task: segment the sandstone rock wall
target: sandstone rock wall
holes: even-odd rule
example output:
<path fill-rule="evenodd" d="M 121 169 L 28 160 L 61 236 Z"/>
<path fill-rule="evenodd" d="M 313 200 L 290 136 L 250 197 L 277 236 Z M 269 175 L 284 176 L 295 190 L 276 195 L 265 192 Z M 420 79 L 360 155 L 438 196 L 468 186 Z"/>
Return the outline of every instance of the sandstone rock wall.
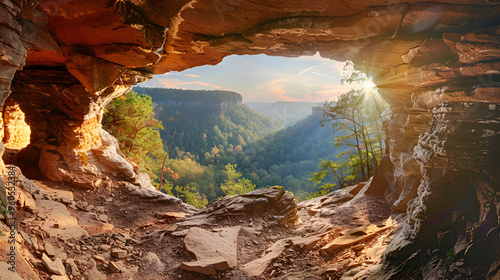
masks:
<path fill-rule="evenodd" d="M 31 128 L 27 125 L 24 112 L 20 108 L 19 104 L 13 101 L 8 99 L 4 105 L 3 117 L 4 125 L 4 137 L 3 142 L 7 148 L 20 149 L 25 148 L 30 142 Z"/>
<path fill-rule="evenodd" d="M 385 195 L 396 211 L 408 212 L 406 224 L 386 253 L 386 264 L 379 277 L 404 279 L 422 272 L 424 278 L 448 273 L 450 277 L 467 278 L 471 270 L 446 267 L 446 253 L 452 251 L 455 257 L 470 260 L 469 269 L 487 273 L 498 247 L 486 244 L 498 244 L 499 182 L 499 108 L 500 4 L 490 0 L 386 1 L 311 1 L 307 0 L 277 1 L 213 1 L 63 0 L 20 1 L 2 0 L 0 4 L 0 105 L 9 94 L 26 115 L 26 121 L 31 127 L 30 145 L 25 151 L 25 159 L 38 162 L 42 173 L 50 179 L 85 183 L 109 172 L 130 181 L 144 181 L 121 159 L 116 157 L 112 142 L 101 131 L 102 108 L 113 98 L 125 92 L 132 85 L 150 78 L 151 74 L 182 70 L 200 65 L 215 64 L 230 54 L 262 54 L 288 56 L 312 55 L 318 52 L 325 57 L 342 61 L 351 60 L 377 84 L 382 95 L 391 105 L 393 113 L 388 129 L 390 157 L 394 165 L 393 180 Z"/>

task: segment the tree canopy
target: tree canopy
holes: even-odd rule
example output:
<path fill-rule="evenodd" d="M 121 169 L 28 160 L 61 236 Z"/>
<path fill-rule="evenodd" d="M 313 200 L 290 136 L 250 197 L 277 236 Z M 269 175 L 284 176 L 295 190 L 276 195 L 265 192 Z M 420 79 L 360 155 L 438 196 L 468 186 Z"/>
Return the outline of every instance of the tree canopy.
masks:
<path fill-rule="evenodd" d="M 352 62 L 347 62 L 344 68 L 344 75 L 342 79 L 342 83 L 362 85 L 339 96 L 337 101 L 325 102 L 320 109 L 323 113 L 323 117 L 321 121 L 321 126 L 330 126 L 336 134 L 332 142 L 337 146 L 349 147 L 347 150 L 337 155 L 337 161 L 321 159 L 319 166 L 321 170 L 313 174 L 310 180 L 319 183 L 330 177 L 330 182 L 324 183 L 332 188 L 332 178 L 336 179 L 339 187 L 345 186 L 346 182 L 351 182 L 355 180 L 361 180 L 366 181 L 374 172 L 384 153 L 384 137 L 382 126 L 388 115 L 388 106 L 378 94 L 376 87 L 364 73 L 355 70 Z"/>
<path fill-rule="evenodd" d="M 146 95 L 140 95 L 132 91 L 124 95 L 113 100 L 104 110 L 103 123 L 103 128 L 116 137 L 120 145 L 121 150 L 125 155 L 127 159 L 137 164 L 142 172 L 146 172 L 154 179 L 161 167 L 161 161 L 166 155 L 160 134 L 160 132 L 163 128 L 162 122 L 156 118 L 151 97 Z"/>

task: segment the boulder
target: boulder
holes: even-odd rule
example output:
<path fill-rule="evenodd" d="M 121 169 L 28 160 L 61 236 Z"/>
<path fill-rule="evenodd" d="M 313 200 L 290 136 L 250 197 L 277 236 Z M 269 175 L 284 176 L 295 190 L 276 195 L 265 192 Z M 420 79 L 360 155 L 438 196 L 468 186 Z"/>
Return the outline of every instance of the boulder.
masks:
<path fill-rule="evenodd" d="M 190 228 L 184 240 L 184 245 L 187 251 L 191 253 L 196 257 L 196 261 L 183 263 L 178 267 L 185 270 L 193 271 L 209 275 L 215 275 L 217 271 L 227 270 L 236 267 L 237 263 L 237 239 L 241 229 L 240 225 L 235 227 L 223 228 L 214 233 L 205 230 L 197 227 Z"/>
<path fill-rule="evenodd" d="M 245 216 L 250 218 L 254 216 L 269 221 L 276 222 L 281 224 L 294 223 L 298 220 L 297 211 L 297 202 L 293 193 L 285 191 L 283 187 L 276 186 L 273 187 L 258 189 L 239 196 L 228 196 L 221 199 L 212 204 L 190 217 L 185 218 L 185 220 L 177 224 L 180 226 L 198 226 L 204 224 L 218 224 L 217 219 L 227 216 Z"/>
<path fill-rule="evenodd" d="M 48 269 L 48 271 L 54 274 L 62 276 L 66 275 L 65 268 L 63 263 L 61 259 L 57 258 L 53 261 L 44 253 L 42 256 L 42 262 L 44 266 Z"/>

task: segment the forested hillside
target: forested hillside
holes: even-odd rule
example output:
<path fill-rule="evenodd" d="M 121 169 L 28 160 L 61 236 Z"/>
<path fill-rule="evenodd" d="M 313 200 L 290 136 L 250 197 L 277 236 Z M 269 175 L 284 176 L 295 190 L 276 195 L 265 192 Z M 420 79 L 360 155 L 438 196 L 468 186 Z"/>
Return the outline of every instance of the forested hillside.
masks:
<path fill-rule="evenodd" d="M 244 146 L 242 151 L 237 159 L 238 168 L 242 171 L 244 177 L 251 179 L 254 184 L 258 187 L 263 187 L 277 185 L 283 186 L 288 190 L 292 191 L 298 196 L 303 199 L 310 193 L 316 191 L 317 187 L 307 179 L 311 177 L 311 173 L 318 170 L 319 158 L 335 160 L 335 156 L 346 149 L 343 147 L 337 147 L 332 144 L 334 135 L 331 129 L 321 127 L 320 122 L 322 116 L 322 112 L 314 112 L 313 114 L 290 127 L 268 135 L 262 139 Z"/>
<path fill-rule="evenodd" d="M 320 196 L 330 191 L 360 180 L 366 181 L 373 173 L 385 153 L 382 125 L 388 116 L 387 105 L 377 95 L 376 88 L 371 86 L 366 76 L 348 64 L 342 82 L 364 84 L 363 88 L 354 88 L 342 95 L 335 101 L 326 102 L 313 108 L 311 115 L 284 129 L 284 123 L 271 117 L 262 115 L 242 104 L 242 97 L 238 93 L 226 91 L 202 91 L 154 88 L 135 88 L 140 94 L 132 92 L 114 101 L 107 106 L 102 126 L 117 137 L 126 156 L 138 165 L 141 171 L 148 172 L 156 185 L 163 191 L 181 198 L 185 201 L 200 208 L 224 196 L 244 193 L 257 188 L 279 185 L 294 193 L 301 199 Z M 122 117 L 124 111 L 128 112 L 130 117 Z"/>
<path fill-rule="evenodd" d="M 213 153 L 217 150 L 238 151 L 242 146 L 283 127 L 283 123 L 272 118 L 261 115 L 241 104 L 242 96 L 234 92 L 224 91 L 198 91 L 158 88 L 134 88 L 139 93 L 151 96 L 155 106 L 156 116 L 164 125 L 164 129 L 160 131 L 161 136 L 165 143 L 170 143 L 175 130 L 175 135 L 171 153 L 171 158 L 181 157 L 187 152 L 193 155 L 197 162 L 205 157 L 205 153 Z M 234 159 L 225 159 L 225 163 L 235 163 Z"/>
<path fill-rule="evenodd" d="M 234 165 L 235 171 L 241 173 L 243 179 L 250 179 L 257 188 L 276 185 L 283 186 L 303 199 L 310 193 L 317 190 L 317 186 L 307 180 L 318 168 L 319 158 L 335 159 L 338 148 L 329 142 L 333 140 L 333 134 L 331 130 L 321 128 L 320 123 L 322 114 L 318 112 L 285 129 L 283 123 L 273 118 L 260 114 L 244 105 L 241 105 L 241 96 L 235 92 L 217 91 L 198 91 L 151 88 L 134 88 L 139 93 L 151 96 L 155 107 L 156 117 L 163 123 L 164 129 L 159 132 L 166 146 L 170 145 L 173 136 L 172 148 L 166 166 L 178 175 L 178 178 L 168 178 L 174 191 L 176 186 L 189 186 L 195 188 L 211 202 L 224 195 L 220 187 L 227 178 L 227 164 Z"/>

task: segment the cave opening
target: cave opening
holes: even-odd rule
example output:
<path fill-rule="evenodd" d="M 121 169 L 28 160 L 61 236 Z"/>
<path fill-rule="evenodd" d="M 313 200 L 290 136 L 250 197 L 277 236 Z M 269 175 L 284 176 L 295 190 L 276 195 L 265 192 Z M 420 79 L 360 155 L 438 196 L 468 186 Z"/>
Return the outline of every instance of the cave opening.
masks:
<path fill-rule="evenodd" d="M 13 98 L 7 98 L 3 108 L 3 138 L 2 142 L 5 147 L 3 158 L 5 164 L 19 165 L 25 161 L 18 161 L 18 155 L 20 151 L 27 147 L 30 143 L 31 135 L 32 131 L 30 126 L 27 124 L 26 116 L 20 104 L 16 102 Z"/>

